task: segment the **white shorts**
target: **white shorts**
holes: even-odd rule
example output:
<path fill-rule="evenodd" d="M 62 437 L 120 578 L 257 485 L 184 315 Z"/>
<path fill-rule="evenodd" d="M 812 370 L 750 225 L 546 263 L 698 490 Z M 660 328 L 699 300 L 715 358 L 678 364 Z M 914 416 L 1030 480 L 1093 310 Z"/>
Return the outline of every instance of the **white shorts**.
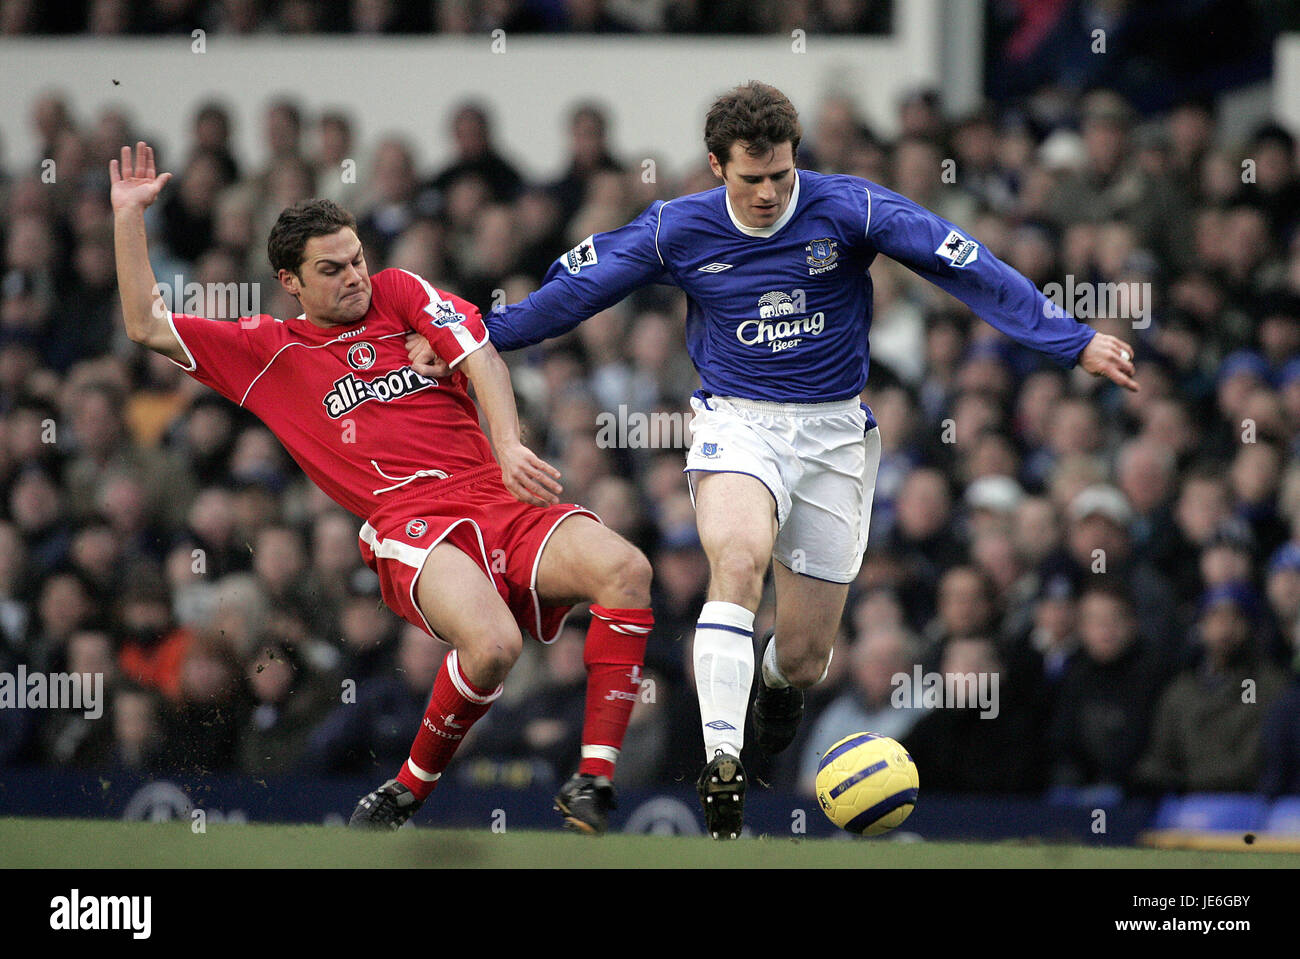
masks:
<path fill-rule="evenodd" d="M 775 501 L 778 530 L 772 557 L 795 572 L 836 583 L 849 583 L 857 576 L 866 546 L 870 516 L 881 452 L 880 433 L 866 409 L 855 399 L 822 404 L 779 404 L 696 394 L 691 403 L 695 414 L 690 425 L 692 440 L 685 467 L 689 481 L 692 472 L 734 472 L 753 476 L 766 486 Z"/>

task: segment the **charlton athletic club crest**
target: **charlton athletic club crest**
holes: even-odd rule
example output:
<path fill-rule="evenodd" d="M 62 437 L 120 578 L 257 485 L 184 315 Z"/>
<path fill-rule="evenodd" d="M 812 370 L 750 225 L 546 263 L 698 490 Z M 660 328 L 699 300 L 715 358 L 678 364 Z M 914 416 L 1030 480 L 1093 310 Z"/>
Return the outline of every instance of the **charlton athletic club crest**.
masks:
<path fill-rule="evenodd" d="M 426 521 L 422 519 L 416 519 L 409 522 L 406 527 L 406 534 L 411 538 L 418 538 L 423 536 L 428 530 L 428 525 Z"/>
<path fill-rule="evenodd" d="M 373 366 L 376 360 L 376 352 L 374 347 L 366 342 L 359 342 L 350 346 L 347 355 L 348 362 L 356 370 L 366 370 Z"/>
<path fill-rule="evenodd" d="M 830 238 L 821 238 L 806 244 L 806 260 L 809 270 L 809 275 L 816 275 L 830 271 L 838 267 L 838 260 L 837 241 Z"/>

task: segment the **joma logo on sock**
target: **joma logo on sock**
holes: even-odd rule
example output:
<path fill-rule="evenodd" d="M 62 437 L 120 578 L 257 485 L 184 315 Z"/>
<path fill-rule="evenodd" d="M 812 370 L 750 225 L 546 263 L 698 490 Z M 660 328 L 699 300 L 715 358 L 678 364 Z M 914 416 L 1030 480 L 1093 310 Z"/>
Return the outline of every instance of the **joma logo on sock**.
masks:
<path fill-rule="evenodd" d="M 81 896 L 78 889 L 73 888 L 69 896 L 58 896 L 51 900 L 50 928 L 57 931 L 131 931 L 134 939 L 149 939 L 151 932 L 151 896 Z"/>
<path fill-rule="evenodd" d="M 452 734 L 445 732 L 437 727 L 427 716 L 423 721 L 423 725 L 436 735 L 442 738 L 455 741 L 463 738 L 462 734 Z"/>

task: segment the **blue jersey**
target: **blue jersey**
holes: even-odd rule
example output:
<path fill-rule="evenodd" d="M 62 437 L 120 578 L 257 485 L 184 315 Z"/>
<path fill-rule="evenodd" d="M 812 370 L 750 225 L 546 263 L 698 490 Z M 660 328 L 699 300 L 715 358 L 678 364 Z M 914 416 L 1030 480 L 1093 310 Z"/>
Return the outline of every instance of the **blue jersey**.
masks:
<path fill-rule="evenodd" d="M 798 170 L 788 209 L 770 228 L 754 229 L 737 222 L 722 188 L 652 205 L 626 227 L 587 239 L 551 265 L 542 287 L 525 299 L 486 316 L 491 341 L 501 350 L 517 349 L 562 334 L 646 284 L 668 282 L 688 295 L 687 348 L 707 393 L 781 403 L 821 403 L 855 397 L 867 384 L 873 285 L 867 269 L 879 252 L 891 257 L 967 304 L 975 313 L 1013 339 L 1042 352 L 1069 368 L 1095 332 L 1057 309 L 1028 279 L 1003 263 L 963 231 L 901 195 L 860 178 Z"/>

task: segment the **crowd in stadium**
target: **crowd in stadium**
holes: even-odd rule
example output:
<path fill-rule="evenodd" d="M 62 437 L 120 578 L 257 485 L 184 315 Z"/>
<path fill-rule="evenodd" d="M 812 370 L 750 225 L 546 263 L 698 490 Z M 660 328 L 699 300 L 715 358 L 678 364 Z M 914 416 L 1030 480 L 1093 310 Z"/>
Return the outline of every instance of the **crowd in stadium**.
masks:
<path fill-rule="evenodd" d="M 499 28 L 510 33 L 638 34 L 647 33 L 744 35 L 766 33 L 786 34 L 796 28 L 827 34 L 883 33 L 890 27 L 894 0 L 324 0 L 151 0 L 139 4 L 123 0 L 67 0 L 53 3 L 12 0 L 0 5 L 0 35 L 83 33 L 98 36 L 190 34 L 194 29 L 239 36 L 347 33 L 366 35 L 482 34 Z"/>
<path fill-rule="evenodd" d="M 890 261 L 876 261 L 869 402 L 884 440 L 866 559 L 852 590 L 828 681 L 812 690 L 799 741 L 775 761 L 754 755 L 751 773 L 778 788 L 808 790 L 819 749 L 865 728 L 903 740 L 932 791 L 1033 793 L 1052 788 L 1300 792 L 1300 460 L 1300 175 L 1293 136 L 1269 122 L 1242 143 L 1222 143 L 1213 108 L 1194 101 L 1146 121 L 1106 90 L 1066 101 L 1054 94 L 949 120 L 937 95 L 922 90 L 900 102 L 896 138 L 876 136 L 847 95 L 805 104 L 801 166 L 865 177 L 899 191 L 955 222 L 1041 287 L 1060 282 L 1080 318 L 1137 346 L 1138 394 L 1051 364 L 981 323 L 956 301 Z M 139 116 L 110 109 L 90 117 L 54 92 L 30 105 L 41 157 L 55 160 L 54 183 L 28 158 L 11 158 L 0 188 L 3 270 L 0 339 L 0 668 L 105 674 L 105 718 L 70 711 L 0 710 L 0 764 L 245 774 L 388 775 L 404 760 L 446 647 L 390 614 L 356 548 L 358 523 L 311 486 L 262 425 L 124 337 L 117 298 L 106 163 L 145 133 L 176 178 L 149 216 L 155 270 L 162 283 L 253 284 L 257 304 L 219 304 L 212 313 L 299 313 L 268 271 L 264 239 L 279 210 L 303 197 L 330 196 L 355 211 L 371 272 L 400 265 L 488 310 L 534 289 L 553 259 L 587 236 L 622 225 L 653 200 L 714 187 L 707 165 L 643 177 L 642 158 L 618 155 L 611 129 L 632 114 L 593 103 L 572 110 L 568 169 L 554 182 L 532 182 L 510 160 L 521 146 L 492 124 L 490 106 L 467 102 L 448 114 L 456 160 L 429 170 L 396 133 L 361 142 L 346 111 L 308 115 L 283 98 L 262 117 L 269 160 L 258 168 L 232 148 L 230 115 L 218 101 L 197 110 L 190 130 L 154 135 Z M 654 567 L 656 628 L 617 781 L 646 786 L 694 776 L 700 747 L 689 643 L 707 579 L 677 445 L 633 449 L 598 440 L 601 416 L 661 413 L 660 422 L 684 427 L 696 379 L 683 347 L 684 300 L 660 286 L 595 317 L 564 338 L 509 356 L 528 443 L 562 471 L 566 499 L 589 506 L 646 552 Z M 553 647 L 531 646 L 449 773 L 476 782 L 554 784 L 576 765 L 583 704 L 582 624 L 574 620 Z M 895 677 L 915 671 L 997 675 L 997 712 L 898 702 Z"/>

